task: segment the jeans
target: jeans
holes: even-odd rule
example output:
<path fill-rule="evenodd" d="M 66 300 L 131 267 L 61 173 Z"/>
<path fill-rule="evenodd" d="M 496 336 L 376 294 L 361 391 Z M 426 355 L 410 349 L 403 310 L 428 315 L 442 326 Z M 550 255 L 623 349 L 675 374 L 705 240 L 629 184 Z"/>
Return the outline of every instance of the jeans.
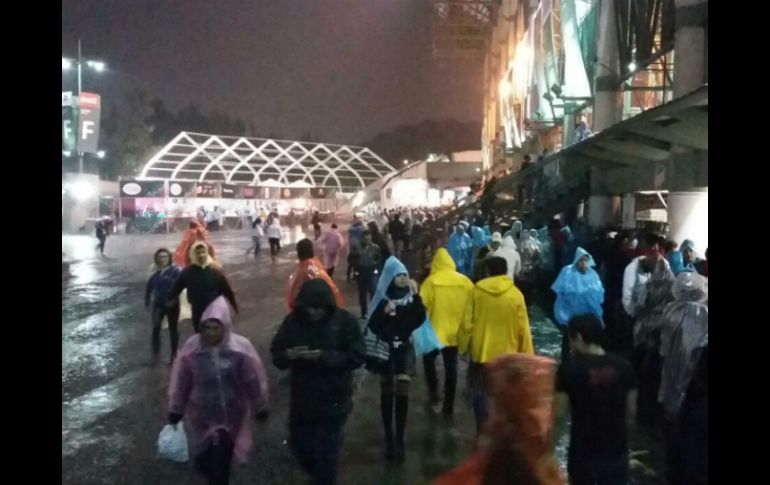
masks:
<path fill-rule="evenodd" d="M 622 456 L 614 459 L 593 459 L 577 456 L 570 454 L 568 462 L 568 467 L 569 481 L 570 485 L 627 485 L 628 481 L 628 455 L 624 453 Z"/>
<path fill-rule="evenodd" d="M 369 300 L 374 294 L 376 287 L 377 280 L 373 269 L 360 271 L 357 278 L 358 295 L 359 297 L 359 303 L 361 310 L 361 315 L 363 316 L 367 314 Z"/>
<path fill-rule="evenodd" d="M 252 245 L 247 249 L 246 254 L 250 253 L 253 249 L 254 253 L 255 258 L 256 257 L 261 249 L 260 238 L 256 236 L 252 236 Z"/>
<path fill-rule="evenodd" d="M 281 248 L 280 245 L 280 239 L 276 238 L 269 238 L 271 256 L 273 256 L 273 257 L 278 254 Z"/>
<path fill-rule="evenodd" d="M 433 401 L 437 400 L 438 396 L 438 379 L 435 364 L 436 359 L 440 352 L 442 356 L 445 372 L 444 400 L 443 405 L 443 413 L 449 415 L 453 413 L 454 400 L 456 392 L 457 378 L 458 350 L 456 346 L 449 347 L 449 346 L 424 355 L 423 360 L 424 368 L 431 399 Z"/>
<path fill-rule="evenodd" d="M 153 356 L 158 356 L 160 349 L 160 340 L 161 324 L 165 315 L 168 321 L 171 355 L 172 360 L 176 355 L 179 337 L 178 330 L 178 323 L 180 312 L 179 303 L 172 308 L 168 308 L 162 303 L 152 305 L 152 350 Z"/>
<path fill-rule="evenodd" d="M 95 248 L 101 251 L 99 252 L 103 255 L 106 242 L 106 236 L 102 235 L 103 236 L 97 236 L 99 242 Z"/>
<path fill-rule="evenodd" d="M 305 471 L 311 475 L 311 483 L 315 485 L 331 485 L 336 484 L 338 461 L 344 438 L 344 428 L 346 416 L 304 421 L 290 416 L 289 425 L 289 445 L 294 455 Z"/>
<path fill-rule="evenodd" d="M 480 434 L 489 415 L 489 400 L 487 395 L 486 374 L 486 369 L 484 364 L 474 362 L 470 362 L 468 370 L 468 386 L 471 394 L 473 411 L 476 422 L 477 434 Z"/>

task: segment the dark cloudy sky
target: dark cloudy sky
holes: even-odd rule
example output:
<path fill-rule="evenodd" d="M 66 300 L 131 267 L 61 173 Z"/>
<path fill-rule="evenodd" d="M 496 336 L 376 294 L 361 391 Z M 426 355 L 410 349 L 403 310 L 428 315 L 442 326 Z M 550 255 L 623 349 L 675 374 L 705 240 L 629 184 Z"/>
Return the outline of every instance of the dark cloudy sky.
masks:
<path fill-rule="evenodd" d="M 104 59 L 112 69 L 104 75 L 86 74 L 84 88 L 102 94 L 106 106 L 128 86 L 141 85 L 175 109 L 192 102 L 207 110 L 219 110 L 254 123 L 259 133 L 277 132 L 291 139 L 307 131 L 327 142 L 360 143 L 381 131 L 389 130 L 399 124 L 452 117 L 461 121 L 481 120 L 481 82 L 479 70 L 462 70 L 459 74 L 447 75 L 433 63 L 431 56 L 429 0 L 62 0 L 62 56 L 75 56 L 78 35 L 82 38 L 84 58 Z"/>

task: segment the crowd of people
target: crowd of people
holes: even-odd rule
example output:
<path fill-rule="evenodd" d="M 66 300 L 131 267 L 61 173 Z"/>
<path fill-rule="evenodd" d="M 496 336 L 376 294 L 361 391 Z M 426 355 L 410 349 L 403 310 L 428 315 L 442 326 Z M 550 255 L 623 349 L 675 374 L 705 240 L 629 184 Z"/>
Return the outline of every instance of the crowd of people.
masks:
<path fill-rule="evenodd" d="M 690 240 L 678 245 L 657 235 L 605 230 L 593 236 L 585 223 L 564 225 L 557 219 L 541 229 L 525 228 L 521 221 L 489 227 L 480 217 L 457 221 L 445 246 L 434 250 L 430 272 L 421 284 L 409 277 L 408 253 L 433 241 L 423 228 L 437 219 L 437 212 L 397 210 L 355 217 L 344 238 L 336 224 L 296 243 L 298 263 L 286 286 L 286 315 L 269 348 L 274 366 L 290 373 L 289 445 L 298 462 L 316 484 L 335 484 L 345 424 L 353 408 L 353 372 L 362 366 L 379 379 L 384 459 L 397 463 L 406 457 L 409 396 L 419 359 L 423 364 L 428 391 L 427 406 L 451 426 L 455 414 L 459 359 L 468 359 L 467 385 L 478 438 L 472 456 L 438 479 L 435 483 L 565 483 L 558 470 L 553 439 L 569 407 L 571 418 L 568 472 L 570 484 L 628 484 L 629 454 L 626 423 L 629 416 L 650 432 L 663 431 L 667 481 L 673 485 L 707 483 L 708 353 L 708 264 Z M 204 229 L 192 223 L 176 252 L 157 250 L 145 297 L 153 320 L 152 349 L 158 355 L 160 321 L 168 317 L 173 360 L 168 421 L 175 426 L 184 418 L 195 466 L 212 484 L 228 483 L 231 461 L 245 461 L 251 444 L 250 421 L 268 418 L 268 385 L 262 360 L 248 339 L 233 333 L 230 309 L 238 313 L 237 299 Z M 535 355 L 529 315 L 537 305 L 562 332 L 561 362 Z M 361 319 L 349 312 L 333 277 L 344 247 L 349 246 L 346 279 L 357 283 Z M 176 352 L 181 291 L 191 303 L 195 334 Z M 252 249 L 258 255 L 261 239 L 277 226 L 280 240 L 280 222 L 270 214 L 266 226 L 255 218 Z M 435 363 L 441 356 L 445 381 L 441 396 Z"/>

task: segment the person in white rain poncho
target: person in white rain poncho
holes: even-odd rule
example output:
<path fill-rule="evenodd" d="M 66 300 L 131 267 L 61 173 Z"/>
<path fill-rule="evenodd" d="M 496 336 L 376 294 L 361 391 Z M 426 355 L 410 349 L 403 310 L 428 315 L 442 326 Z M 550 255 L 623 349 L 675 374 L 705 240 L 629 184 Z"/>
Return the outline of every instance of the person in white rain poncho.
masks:
<path fill-rule="evenodd" d="M 513 238 L 510 236 L 504 236 L 501 248 L 493 252 L 491 256 L 501 257 L 506 260 L 507 266 L 507 275 L 511 278 L 512 282 L 517 274 L 518 275 L 522 268 L 520 255 L 516 249 L 516 245 Z"/>
<path fill-rule="evenodd" d="M 678 275 L 672 287 L 674 301 L 666 306 L 663 316 L 660 353 L 663 359 L 663 370 L 658 398 L 663 407 L 665 423 L 667 473 L 670 483 L 675 484 L 695 483 L 685 477 L 689 462 L 696 461 L 691 458 L 693 451 L 687 444 L 692 441 L 692 437 L 703 433 L 688 423 L 692 421 L 692 406 L 684 406 L 688 391 L 695 376 L 697 367 L 704 364 L 700 360 L 706 355 L 708 344 L 708 280 L 697 273 L 683 272 Z"/>

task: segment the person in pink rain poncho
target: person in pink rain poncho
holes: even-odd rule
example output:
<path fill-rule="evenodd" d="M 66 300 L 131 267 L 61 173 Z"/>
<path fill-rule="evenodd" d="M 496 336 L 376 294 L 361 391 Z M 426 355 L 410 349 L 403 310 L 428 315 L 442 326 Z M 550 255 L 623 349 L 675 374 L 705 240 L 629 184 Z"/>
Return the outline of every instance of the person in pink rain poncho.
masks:
<path fill-rule="evenodd" d="M 339 233 L 337 224 L 332 224 L 331 231 L 324 234 L 319 241 L 323 247 L 323 262 L 327 273 L 329 277 L 333 277 L 334 271 L 339 262 L 339 254 L 344 245 L 344 241 L 343 236 Z"/>
<path fill-rule="evenodd" d="M 231 462 L 244 463 L 251 448 L 251 419 L 267 419 L 268 385 L 267 376 L 261 360 L 255 349 L 248 339 L 232 332 L 230 309 L 225 298 L 220 296 L 209 305 L 202 316 L 201 333 L 189 338 L 179 353 L 173 367 L 169 389 L 169 424 L 176 425 L 184 416 L 190 454 L 198 470 L 213 485 L 228 484 Z"/>

